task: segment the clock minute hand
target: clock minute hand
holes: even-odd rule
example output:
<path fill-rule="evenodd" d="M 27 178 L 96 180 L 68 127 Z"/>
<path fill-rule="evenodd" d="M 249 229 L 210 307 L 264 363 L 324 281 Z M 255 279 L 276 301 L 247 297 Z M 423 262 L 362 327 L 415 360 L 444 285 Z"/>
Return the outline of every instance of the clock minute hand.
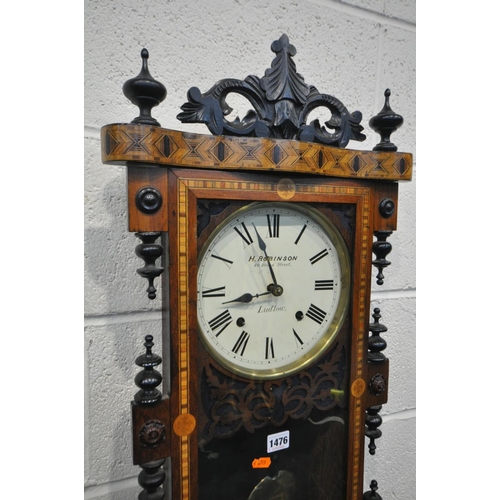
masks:
<path fill-rule="evenodd" d="M 264 253 L 266 260 L 268 264 L 273 282 L 275 287 L 279 286 L 268 256 L 267 253 L 266 249 L 267 247 L 264 241 L 261 237 L 256 228 L 254 224 L 252 224 L 255 230 L 257 236 L 259 247 Z"/>
<path fill-rule="evenodd" d="M 246 293 L 239 297 L 235 299 L 228 301 L 222 303 L 222 304 L 226 304 L 236 302 L 249 303 L 255 298 L 272 293 L 271 291 L 270 291 L 259 294 L 253 295 L 249 293 Z"/>

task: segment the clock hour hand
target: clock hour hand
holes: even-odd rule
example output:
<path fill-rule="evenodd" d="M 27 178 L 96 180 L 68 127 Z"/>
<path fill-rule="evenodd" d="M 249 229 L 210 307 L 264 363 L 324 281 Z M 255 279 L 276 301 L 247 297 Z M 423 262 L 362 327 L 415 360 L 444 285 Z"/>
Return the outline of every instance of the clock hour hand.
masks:
<path fill-rule="evenodd" d="M 257 236 L 259 247 L 264 253 L 266 260 L 268 264 L 273 282 L 273 285 L 268 286 L 268 290 L 273 293 L 274 296 L 279 296 L 283 294 L 283 289 L 278 283 L 268 256 L 266 251 L 267 247 L 264 241 L 261 237 L 256 228 L 254 224 L 252 224 L 255 230 Z"/>
<path fill-rule="evenodd" d="M 272 293 L 271 291 L 270 291 L 259 294 L 257 294 L 253 295 L 249 293 L 246 293 L 239 297 L 235 299 L 221 303 L 224 304 L 232 303 L 234 302 L 249 303 L 255 298 Z"/>

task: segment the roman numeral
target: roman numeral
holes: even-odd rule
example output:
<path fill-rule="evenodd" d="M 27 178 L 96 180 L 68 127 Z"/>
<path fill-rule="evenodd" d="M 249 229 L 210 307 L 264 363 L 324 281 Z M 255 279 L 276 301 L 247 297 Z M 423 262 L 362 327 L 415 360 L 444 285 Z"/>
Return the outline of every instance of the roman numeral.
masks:
<path fill-rule="evenodd" d="M 227 327 L 232 321 L 231 315 L 227 309 L 226 310 L 214 318 L 208 323 L 212 331 L 215 333 L 216 330 L 220 329 L 216 335 L 217 338 Z"/>
<path fill-rule="evenodd" d="M 316 280 L 315 283 L 315 290 L 333 290 L 333 280 Z"/>
<path fill-rule="evenodd" d="M 293 329 L 294 336 L 296 340 L 297 341 L 298 341 L 300 345 L 303 345 L 303 341 L 302 340 L 295 330 Z"/>
<path fill-rule="evenodd" d="M 243 356 L 245 350 L 248 343 L 249 337 L 250 336 L 246 331 L 242 331 L 242 332 L 239 337 L 232 350 L 233 353 L 238 354 L 241 356 Z"/>
<path fill-rule="evenodd" d="M 295 244 L 299 244 L 298 243 L 302 236 L 307 226 L 308 225 L 304 225 L 297 238 L 295 241 Z"/>
<path fill-rule="evenodd" d="M 243 231 L 243 232 L 238 229 L 238 227 L 234 227 L 234 229 L 244 241 L 247 245 L 249 245 L 254 242 L 253 241 L 248 230 L 243 222 L 241 224 Z M 242 233 L 244 232 L 245 234 Z"/>
<path fill-rule="evenodd" d="M 219 260 L 229 264 L 233 264 L 233 261 L 227 259 L 217 255 L 213 254 L 212 253 L 211 257 Z"/>
<path fill-rule="evenodd" d="M 280 215 L 278 214 L 270 215 L 268 214 L 267 216 L 269 235 L 271 238 L 275 237 L 279 237 L 279 233 Z"/>
<path fill-rule="evenodd" d="M 202 296 L 203 298 L 214 297 L 225 297 L 225 286 L 224 286 L 216 288 L 202 291 Z"/>
<path fill-rule="evenodd" d="M 313 264 L 313 265 L 323 258 L 328 255 L 328 251 L 325 249 L 323 250 L 311 258 L 310 259 L 311 264 Z"/>
<path fill-rule="evenodd" d="M 266 337 L 266 352 L 265 359 L 275 358 L 274 353 L 273 338 L 269 337 Z"/>
<path fill-rule="evenodd" d="M 306 314 L 308 317 L 319 324 L 321 324 L 325 318 L 327 313 L 318 307 L 313 304 L 312 303 L 309 309 Z"/>

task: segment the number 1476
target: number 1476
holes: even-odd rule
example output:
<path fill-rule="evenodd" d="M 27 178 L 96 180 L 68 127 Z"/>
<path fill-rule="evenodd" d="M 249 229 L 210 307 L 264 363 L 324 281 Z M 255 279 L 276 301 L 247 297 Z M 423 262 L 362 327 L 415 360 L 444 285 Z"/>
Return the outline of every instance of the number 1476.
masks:
<path fill-rule="evenodd" d="M 288 448 L 290 445 L 290 431 L 282 431 L 284 432 L 273 434 L 268 436 L 267 441 L 267 452 L 269 453 Z"/>

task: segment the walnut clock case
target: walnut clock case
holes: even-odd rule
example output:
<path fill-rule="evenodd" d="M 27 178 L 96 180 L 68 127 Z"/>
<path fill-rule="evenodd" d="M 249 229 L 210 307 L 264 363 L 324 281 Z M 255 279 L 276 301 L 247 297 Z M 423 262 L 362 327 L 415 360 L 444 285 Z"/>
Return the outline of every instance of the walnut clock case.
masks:
<path fill-rule="evenodd" d="M 368 122 L 382 139 L 372 151 L 345 149 L 350 140 L 363 141 L 360 111 L 350 113 L 337 98 L 320 92 L 295 71 L 295 48 L 284 34 L 270 46 L 275 56 L 264 76 L 221 80 L 205 93 L 193 86 L 178 117 L 182 122 L 205 123 L 212 135 L 187 133 L 162 128 L 150 112 L 166 97 L 166 88 L 148 73 L 148 51 L 143 48 L 141 73 L 124 83 L 123 94 L 139 107 L 139 115 L 131 123 L 106 125 L 101 130 L 103 163 L 127 165 L 128 177 L 129 228 L 140 240 L 135 252 L 145 263 L 137 272 L 147 280 L 146 294 L 155 301 L 160 274 L 164 285 L 163 337 L 170 340 L 170 358 L 163 361 L 155 352 L 152 335 L 145 338 L 145 352 L 137 357 L 138 372 L 135 381 L 139 389 L 132 403 L 133 462 L 139 466 L 140 500 L 272 500 L 340 500 L 381 499 L 385 487 L 372 480 L 369 491 L 362 493 L 365 436 L 369 453 L 374 456 L 382 422 L 379 411 L 387 399 L 389 364 L 383 352 L 386 346 L 380 309 L 369 310 L 372 266 L 377 267 L 377 284 L 383 285 L 391 245 L 388 239 L 397 226 L 398 181 L 411 181 L 412 155 L 398 152 L 390 137 L 404 120 L 389 107 L 390 90 L 386 90 L 384 108 Z M 244 96 L 253 107 L 243 119 L 226 120 L 231 111 L 225 99 L 232 91 Z M 308 114 L 317 107 L 327 108 L 332 116 L 323 126 L 317 120 L 307 123 Z M 169 393 L 161 393 L 162 368 L 171 381 Z M 168 458 L 170 465 L 170 482 L 163 468 Z"/>

